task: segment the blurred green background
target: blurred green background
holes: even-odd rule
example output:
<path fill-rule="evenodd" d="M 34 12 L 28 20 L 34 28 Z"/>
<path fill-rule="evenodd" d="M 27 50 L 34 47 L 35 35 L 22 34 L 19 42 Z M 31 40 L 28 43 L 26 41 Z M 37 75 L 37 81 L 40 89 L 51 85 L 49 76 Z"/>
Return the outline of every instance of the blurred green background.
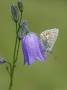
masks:
<path fill-rule="evenodd" d="M 24 65 L 23 56 L 21 46 L 20 47 L 19 58 L 17 64 L 17 65 L 14 76 L 14 82 L 13 89 L 11 90 L 67 90 L 67 0 L 23 0 L 24 8 L 23 19 L 27 19 L 29 23 L 29 27 L 31 31 L 36 32 L 38 34 L 39 34 L 44 30 L 52 28 L 58 28 L 60 29 L 59 36 L 52 53 L 49 55 L 46 62 L 42 63 L 38 61 L 36 61 L 33 65 L 29 66 L 28 65 Z M 11 16 L 10 7 L 12 3 L 16 3 L 18 1 L 16 0 L 0 0 L 0 56 L 2 56 L 4 57 L 11 62 L 12 60 L 13 50 L 15 39 L 15 25 L 11 18 Z M 0 90 L 8 90 L 9 80 L 9 76 L 5 69 L 5 65 L 0 65 Z"/>

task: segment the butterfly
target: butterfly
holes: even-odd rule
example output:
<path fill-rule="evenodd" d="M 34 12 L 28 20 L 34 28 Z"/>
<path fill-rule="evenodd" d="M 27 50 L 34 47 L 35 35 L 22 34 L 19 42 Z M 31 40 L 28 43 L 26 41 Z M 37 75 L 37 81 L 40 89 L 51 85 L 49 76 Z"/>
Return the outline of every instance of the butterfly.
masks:
<path fill-rule="evenodd" d="M 59 31 L 59 29 L 57 28 L 52 28 L 54 29 L 50 29 L 43 31 L 40 35 L 40 37 L 41 41 L 46 49 L 46 51 L 47 53 L 52 52 L 54 45 L 58 37 Z"/>

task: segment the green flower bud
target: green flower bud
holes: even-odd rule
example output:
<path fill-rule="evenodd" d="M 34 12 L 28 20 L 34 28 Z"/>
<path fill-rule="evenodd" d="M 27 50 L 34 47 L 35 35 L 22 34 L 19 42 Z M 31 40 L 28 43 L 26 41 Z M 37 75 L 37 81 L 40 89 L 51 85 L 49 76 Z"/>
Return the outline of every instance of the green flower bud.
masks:
<path fill-rule="evenodd" d="M 21 0 L 19 0 L 18 3 L 18 7 L 21 13 L 23 12 L 23 4 Z"/>
<path fill-rule="evenodd" d="M 12 17 L 15 22 L 18 22 L 19 18 L 19 11 L 17 6 L 16 5 L 12 5 L 11 8 Z"/>

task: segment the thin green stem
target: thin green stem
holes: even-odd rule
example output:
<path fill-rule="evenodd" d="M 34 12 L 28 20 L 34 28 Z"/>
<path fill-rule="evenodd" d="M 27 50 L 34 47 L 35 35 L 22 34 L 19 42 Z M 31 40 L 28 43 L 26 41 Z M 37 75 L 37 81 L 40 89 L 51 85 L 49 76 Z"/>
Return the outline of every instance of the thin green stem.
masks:
<path fill-rule="evenodd" d="M 20 22 L 19 23 L 19 27 L 17 29 L 17 21 L 16 24 L 16 37 L 15 44 L 13 57 L 13 61 L 10 71 L 10 79 L 9 90 L 12 90 L 13 80 L 14 73 L 15 67 L 18 57 L 19 50 L 20 44 L 20 39 L 18 39 L 18 32 L 19 30 L 22 17 L 22 13 L 21 12 Z"/>
<path fill-rule="evenodd" d="M 20 39 L 18 39 L 18 44 L 16 57 L 16 61 L 17 61 L 19 52 L 20 44 Z M 19 31 L 20 25 L 22 18 L 22 11 L 21 14 L 19 25 L 18 31 Z"/>
<path fill-rule="evenodd" d="M 20 38 L 18 41 L 18 44 L 16 56 L 16 62 L 18 59 L 18 57 L 20 45 Z"/>
<path fill-rule="evenodd" d="M 10 72 L 10 79 L 9 90 L 12 90 L 13 80 L 14 71 L 15 67 L 15 58 L 16 54 L 15 56 L 16 52 L 17 42 L 17 34 L 16 36 L 15 45 L 14 49 L 13 60 L 13 61 Z M 17 21 L 16 23 L 16 34 L 17 32 Z"/>

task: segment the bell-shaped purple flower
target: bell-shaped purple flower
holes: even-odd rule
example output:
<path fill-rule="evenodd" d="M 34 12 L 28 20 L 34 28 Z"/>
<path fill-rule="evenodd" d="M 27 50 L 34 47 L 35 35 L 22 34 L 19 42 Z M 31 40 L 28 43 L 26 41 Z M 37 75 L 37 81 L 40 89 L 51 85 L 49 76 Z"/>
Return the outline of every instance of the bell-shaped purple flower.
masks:
<path fill-rule="evenodd" d="M 24 64 L 31 64 L 35 62 L 37 60 L 44 61 L 46 59 L 45 50 L 42 44 L 41 43 L 40 39 L 39 38 L 34 32 L 31 32 L 29 33 L 23 37 L 22 37 L 21 41 L 22 39 L 22 48 L 24 56 Z"/>

